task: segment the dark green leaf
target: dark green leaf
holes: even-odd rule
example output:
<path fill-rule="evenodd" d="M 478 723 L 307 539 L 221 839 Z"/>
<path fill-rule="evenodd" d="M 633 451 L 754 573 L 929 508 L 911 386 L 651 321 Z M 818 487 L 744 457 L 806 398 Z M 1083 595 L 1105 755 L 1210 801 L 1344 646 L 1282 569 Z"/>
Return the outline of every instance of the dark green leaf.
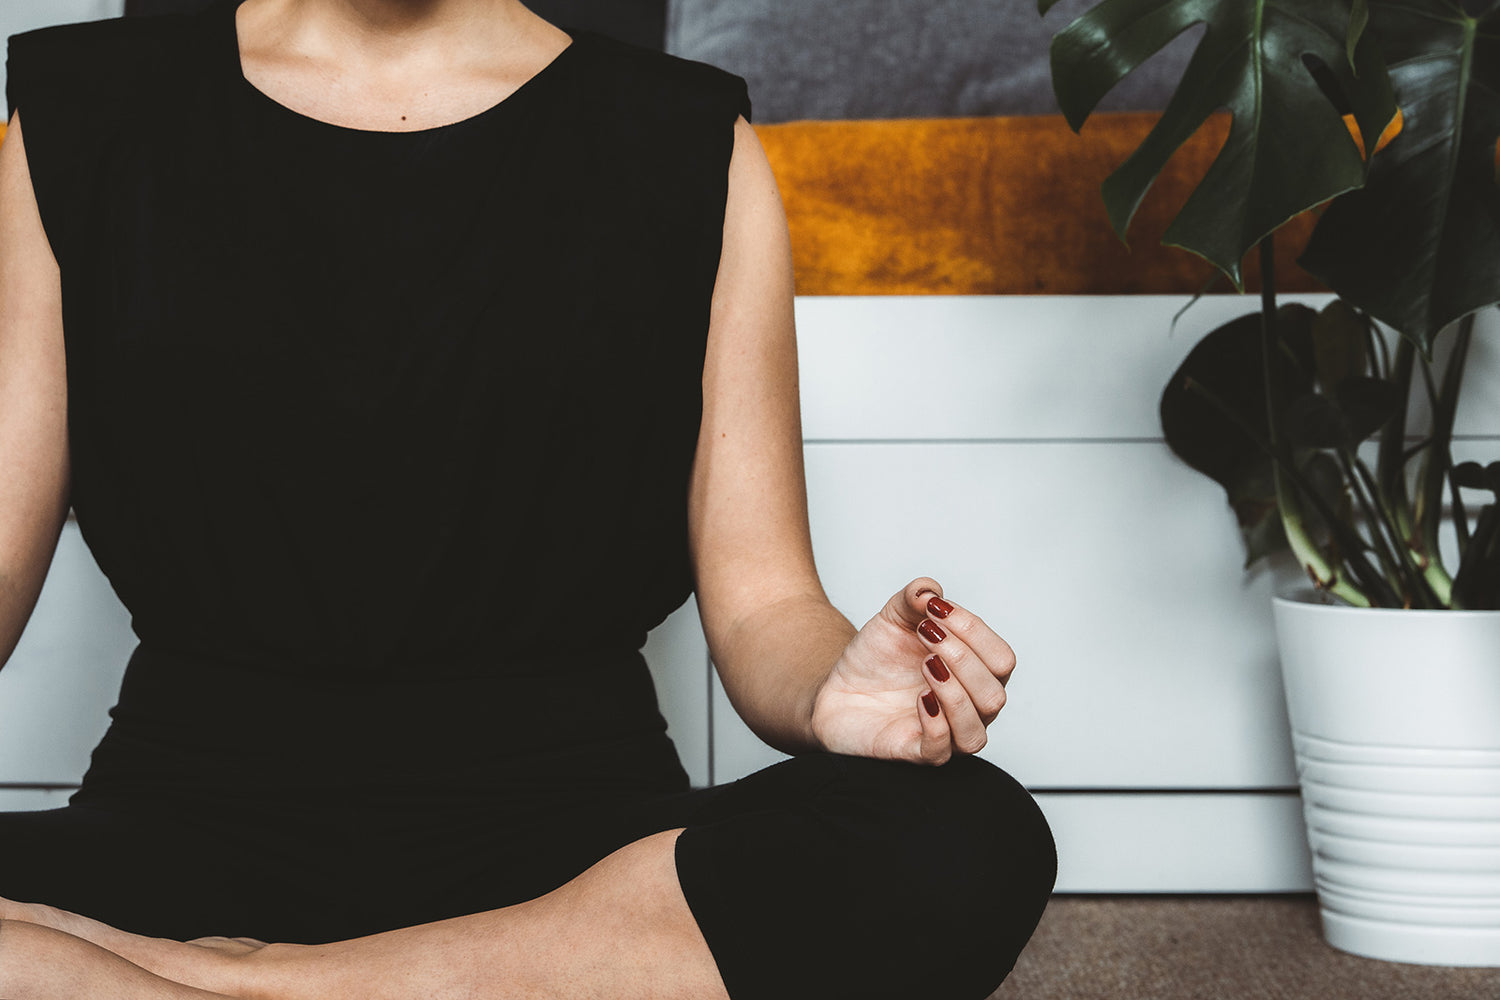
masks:
<path fill-rule="evenodd" d="M 1294 445 L 1313 448 L 1338 449 L 1349 453 L 1387 423 L 1400 405 L 1400 394 L 1396 387 L 1382 380 L 1365 376 L 1354 376 L 1344 379 L 1335 396 L 1309 392 L 1291 402 L 1282 416 L 1287 437 Z"/>
<path fill-rule="evenodd" d="M 1342 470 L 1334 457 L 1326 451 L 1311 451 L 1298 463 L 1303 475 L 1316 492 L 1344 523 L 1348 523 L 1353 505 Z M 1304 516 L 1309 535 L 1319 547 L 1330 547 L 1337 550 L 1337 537 L 1315 506 L 1307 503 Z"/>
<path fill-rule="evenodd" d="M 1270 466 L 1269 462 L 1244 468 L 1241 476 L 1226 485 L 1229 502 L 1235 515 L 1245 549 L 1244 568 L 1248 569 L 1264 557 L 1287 548 L 1288 542 L 1279 515 Z"/>
<path fill-rule="evenodd" d="M 1269 462 L 1252 439 L 1230 419 L 1186 385 L 1190 379 L 1204 386 L 1251 427 L 1267 428 L 1260 313 L 1252 313 L 1233 320 L 1204 336 L 1182 362 L 1162 394 L 1160 412 L 1164 435 L 1169 446 L 1182 460 L 1227 487 L 1243 466 Z M 1282 404 L 1310 390 L 1311 344 L 1289 339 L 1293 349 L 1291 356 L 1278 356 L 1274 374 Z M 1290 326 L 1291 337 L 1297 337 L 1297 325 Z"/>
<path fill-rule="evenodd" d="M 1360 375 L 1344 379 L 1334 394 L 1347 423 L 1353 446 L 1363 442 L 1382 429 L 1397 412 L 1401 402 L 1401 389 L 1386 380 Z"/>
<path fill-rule="evenodd" d="M 1276 309 L 1276 330 L 1283 362 L 1294 366 L 1295 377 L 1291 384 L 1293 389 L 1311 385 L 1317 369 L 1314 360 L 1312 334 L 1318 315 L 1312 308 L 1298 303 L 1284 303 Z M 1283 402 L 1297 393 L 1286 391 L 1287 387 L 1278 380 L 1278 386 Z"/>
<path fill-rule="evenodd" d="M 1352 69 L 1356 69 L 1356 50 L 1357 44 L 1367 25 L 1369 15 L 1368 0 L 1353 0 L 1351 9 L 1350 22 L 1346 45 L 1346 56 Z"/>
<path fill-rule="evenodd" d="M 1285 547 L 1285 537 L 1280 525 L 1269 458 L 1249 435 L 1192 386 L 1204 386 L 1250 426 L 1264 429 L 1267 425 L 1262 359 L 1261 316 L 1254 313 L 1238 318 L 1206 335 L 1189 353 L 1163 392 L 1159 411 L 1168 446 L 1187 464 L 1220 483 L 1225 490 L 1246 543 L 1247 566 L 1268 552 Z M 1273 375 L 1278 387 L 1278 406 L 1311 386 L 1310 308 L 1289 305 L 1280 326 L 1289 351 L 1278 355 Z"/>
<path fill-rule="evenodd" d="M 1368 324 L 1364 318 L 1341 299 L 1334 299 L 1318 314 L 1312 325 L 1312 337 L 1316 375 L 1319 385 L 1325 393 L 1334 393 L 1346 378 L 1365 374 L 1367 360 Z"/>
<path fill-rule="evenodd" d="M 1205 257 L 1242 289 L 1240 262 L 1248 250 L 1290 218 L 1364 182 L 1365 165 L 1340 116 L 1307 66 L 1308 59 L 1322 65 L 1344 91 L 1365 135 L 1378 135 L 1395 112 L 1381 64 L 1364 36 L 1355 47 L 1357 78 L 1348 58 L 1349 9 L 1347 0 L 1104 0 L 1057 35 L 1051 46 L 1054 91 L 1069 124 L 1079 130 L 1100 99 L 1122 79 L 1192 24 L 1208 26 L 1160 120 L 1137 150 L 1104 183 L 1103 194 L 1113 227 L 1122 240 L 1140 202 L 1170 157 L 1215 111 L 1227 107 L 1233 119 L 1229 137 L 1210 169 L 1167 230 L 1164 241 Z"/>
<path fill-rule="evenodd" d="M 1500 191 L 1495 178 L 1495 147 L 1500 135 L 1500 15 L 1491 12 L 1478 22 L 1448 0 L 1370 0 L 1371 22 L 1365 36 L 1381 45 L 1403 117 L 1402 129 L 1372 161 L 1367 187 L 1339 197 L 1323 214 L 1299 264 L 1352 302 L 1411 338 L 1430 360 L 1433 337 L 1450 322 L 1500 300 Z"/>
<path fill-rule="evenodd" d="M 1295 446 L 1324 449 L 1346 449 L 1350 446 L 1351 429 L 1345 416 L 1333 400 L 1321 394 L 1310 392 L 1292 401 L 1284 414 L 1283 425 L 1287 439 Z"/>
<path fill-rule="evenodd" d="M 1500 609 L 1500 506 L 1490 504 L 1482 508 L 1473 534 L 1466 548 L 1453 584 L 1452 597 L 1455 606 L 1471 610 L 1489 610 Z"/>
<path fill-rule="evenodd" d="M 1227 488 L 1230 504 L 1235 513 L 1246 552 L 1244 568 L 1248 569 L 1265 556 L 1287 548 L 1288 543 L 1278 508 L 1270 462 L 1266 461 Z M 1297 460 L 1298 468 L 1320 497 L 1333 509 L 1346 517 L 1352 504 L 1341 470 L 1332 455 L 1322 451 L 1310 451 Z M 1336 548 L 1335 535 L 1313 505 L 1305 505 L 1303 511 L 1304 526 L 1310 539 L 1321 549 Z"/>
<path fill-rule="evenodd" d="M 1450 472 L 1451 481 L 1457 486 L 1474 489 L 1487 489 L 1493 491 L 1500 499 L 1500 460 L 1483 467 L 1476 461 L 1467 461 L 1453 466 Z"/>

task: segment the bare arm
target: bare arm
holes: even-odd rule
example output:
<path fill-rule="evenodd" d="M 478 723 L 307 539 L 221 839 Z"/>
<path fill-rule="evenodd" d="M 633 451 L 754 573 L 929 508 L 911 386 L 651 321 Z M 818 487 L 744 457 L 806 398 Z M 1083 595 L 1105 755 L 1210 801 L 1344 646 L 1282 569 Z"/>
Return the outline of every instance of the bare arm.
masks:
<path fill-rule="evenodd" d="M 857 630 L 828 601 L 814 567 L 807 515 L 798 396 L 791 251 L 787 225 L 775 178 L 753 128 L 742 117 L 737 121 L 730 167 L 723 250 L 714 292 L 703 379 L 704 409 L 690 492 L 690 531 L 700 613 L 713 658 L 731 703 L 755 733 L 775 748 L 791 753 L 817 748 L 810 727 L 815 692 Z"/>
<path fill-rule="evenodd" d="M 69 485 L 65 366 L 59 268 L 42 226 L 24 149 L 19 109 L 11 120 L 0 147 L 0 666 L 9 659 L 35 606 L 67 514 Z"/>
<path fill-rule="evenodd" d="M 742 118 L 736 123 L 720 265 L 713 298 L 703 379 L 704 409 L 690 492 L 690 534 L 701 618 L 720 678 L 734 708 L 758 736 L 784 753 L 825 751 L 940 764 L 956 753 L 975 753 L 986 744 L 986 729 L 1005 705 L 1005 684 L 1015 665 L 1014 650 L 972 611 L 946 599 L 937 580 L 919 576 L 892 595 L 887 604 L 858 630 L 829 603 L 814 567 L 807 513 L 798 395 L 790 238 L 776 181 L 753 129 Z"/>

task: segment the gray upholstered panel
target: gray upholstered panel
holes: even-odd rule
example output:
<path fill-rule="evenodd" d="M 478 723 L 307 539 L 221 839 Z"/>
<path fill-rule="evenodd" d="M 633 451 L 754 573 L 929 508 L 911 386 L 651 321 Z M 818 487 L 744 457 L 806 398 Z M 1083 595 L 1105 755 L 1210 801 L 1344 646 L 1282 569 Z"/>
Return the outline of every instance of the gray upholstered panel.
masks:
<path fill-rule="evenodd" d="M 1048 49 L 1053 35 L 1093 5 L 1093 0 L 1063 0 L 1042 20 L 1033 0 L 669 0 L 666 48 L 675 54 L 715 64 L 747 78 L 759 123 L 800 119 L 919 117 L 1054 113 L 1058 110 L 1051 89 Z M 1203 30 L 1195 26 L 1124 81 L 1100 106 L 1105 109 L 1160 110 Z"/>

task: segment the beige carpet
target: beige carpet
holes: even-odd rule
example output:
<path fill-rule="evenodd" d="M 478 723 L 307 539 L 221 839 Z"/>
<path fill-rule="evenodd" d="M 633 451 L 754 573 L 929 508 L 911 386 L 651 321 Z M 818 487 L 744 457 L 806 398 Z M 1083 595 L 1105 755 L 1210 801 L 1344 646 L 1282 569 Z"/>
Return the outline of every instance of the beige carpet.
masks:
<path fill-rule="evenodd" d="M 1035 935 L 1011 975 L 990 1000 L 1500 1000 L 1500 969 L 1444 968 L 1375 961 L 1336 951 L 1322 941 L 1315 899 L 1310 895 L 1268 896 L 1058 896 L 1052 900 Z"/>

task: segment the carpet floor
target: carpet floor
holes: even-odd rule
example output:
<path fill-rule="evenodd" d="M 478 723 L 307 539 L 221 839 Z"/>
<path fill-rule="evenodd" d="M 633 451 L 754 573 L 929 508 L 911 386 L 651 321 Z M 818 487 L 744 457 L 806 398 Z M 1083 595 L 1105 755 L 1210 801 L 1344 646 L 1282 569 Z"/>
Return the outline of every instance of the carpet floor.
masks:
<path fill-rule="evenodd" d="M 1323 942 L 1315 899 L 1311 894 L 1248 896 L 1055 896 L 1014 970 L 989 1000 L 1500 1000 L 1500 969 L 1430 967 L 1372 960 L 1337 951 Z"/>

